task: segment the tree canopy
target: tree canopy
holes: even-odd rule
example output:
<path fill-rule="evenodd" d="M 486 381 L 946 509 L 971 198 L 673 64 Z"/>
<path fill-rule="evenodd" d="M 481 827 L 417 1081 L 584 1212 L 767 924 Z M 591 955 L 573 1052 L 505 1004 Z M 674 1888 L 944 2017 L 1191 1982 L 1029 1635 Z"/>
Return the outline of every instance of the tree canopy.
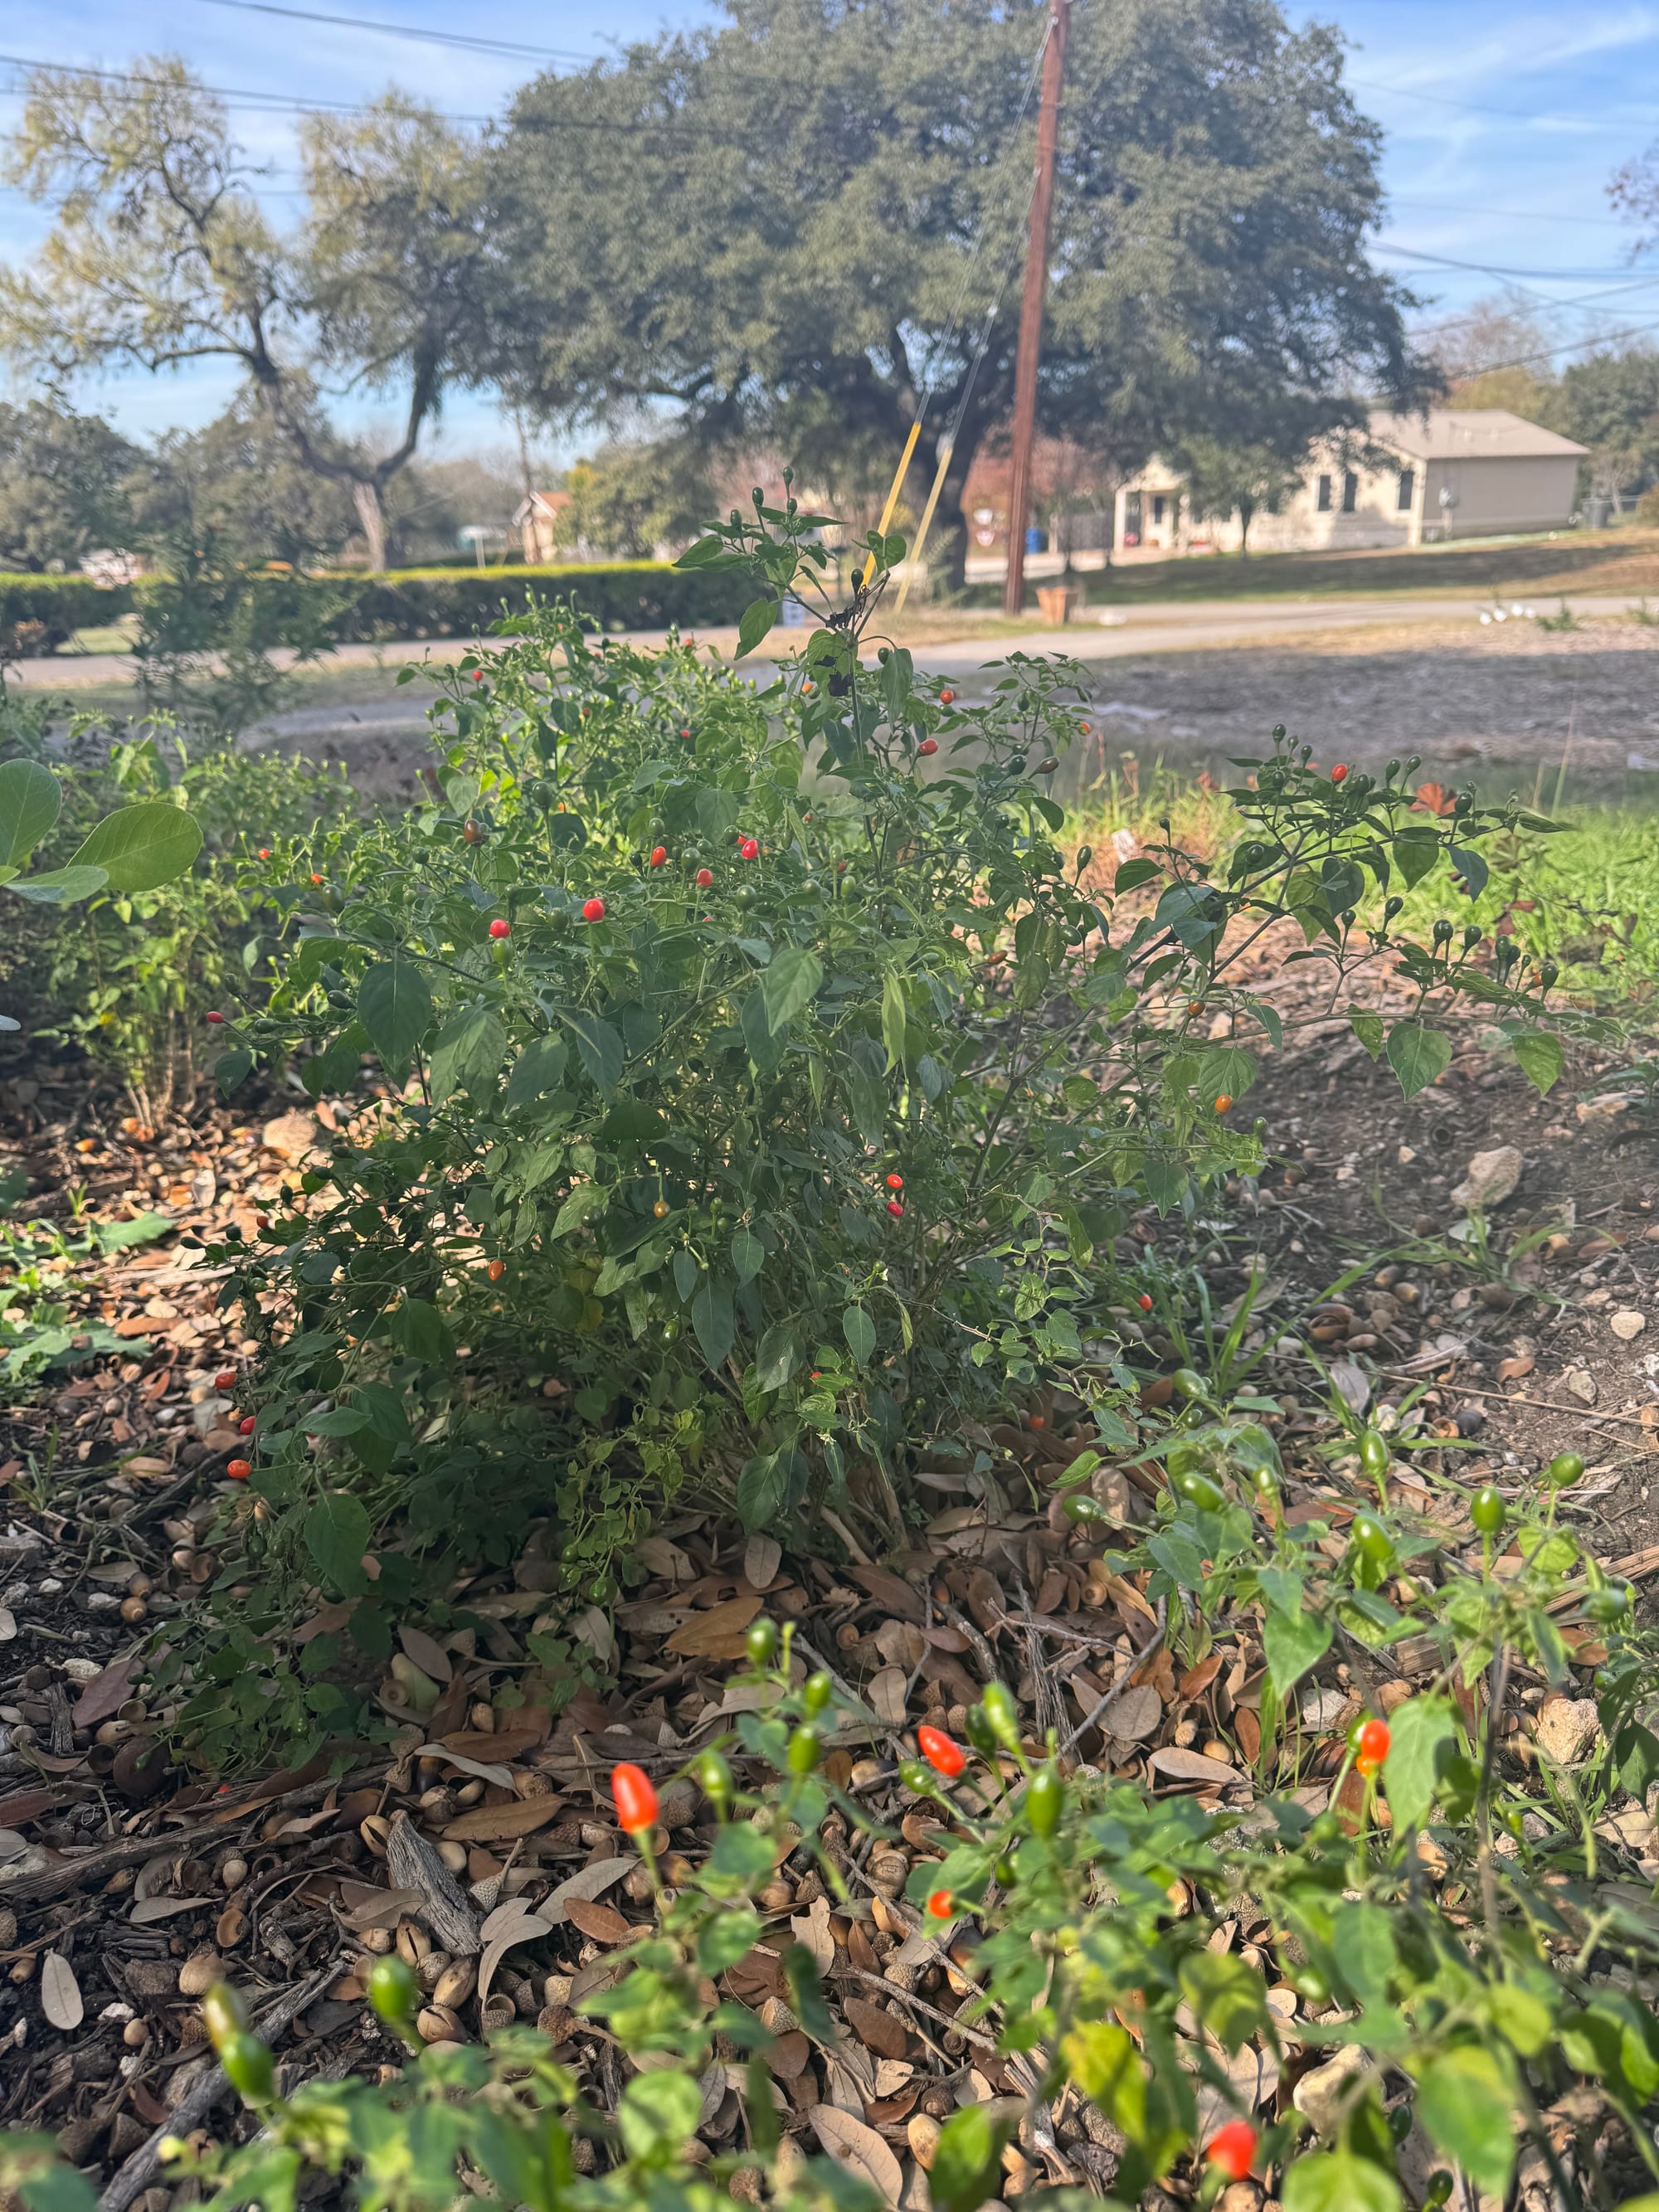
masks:
<path fill-rule="evenodd" d="M 103 420 L 32 400 L 23 407 L 0 404 L 0 568 L 26 571 L 76 568 L 94 548 L 126 543 L 129 480 L 142 459 L 138 449 Z"/>
<path fill-rule="evenodd" d="M 383 565 L 385 486 L 410 457 L 449 380 L 471 374 L 488 250 L 475 146 L 435 116 L 392 93 L 357 116 L 309 118 L 301 137 L 309 212 L 295 237 L 278 236 L 257 198 L 258 173 L 232 138 L 225 107 L 178 58 L 160 55 L 114 75 L 49 69 L 33 70 L 4 166 L 8 179 L 53 207 L 55 221 L 30 269 L 0 272 L 0 347 L 22 365 L 61 378 L 131 363 L 156 371 L 210 356 L 236 361 L 303 466 L 349 489 L 374 566 Z M 316 378 L 332 369 L 368 390 L 405 394 L 402 434 L 377 458 L 317 432 Z"/>
<path fill-rule="evenodd" d="M 895 457 L 926 393 L 930 399 L 921 466 L 962 408 L 945 504 L 953 514 L 975 448 L 1009 409 L 1043 7 L 932 0 L 727 0 L 724 26 L 632 47 L 619 63 L 536 80 L 518 96 L 494 160 L 493 222 L 503 288 L 491 332 L 495 373 L 544 416 L 574 416 L 665 402 L 708 435 L 764 434 L 820 474 L 838 453 L 874 442 Z M 1379 134 L 1343 88 L 1340 40 L 1318 25 L 1292 31 L 1274 0 L 1125 0 L 1075 13 L 1065 99 L 1039 420 L 1054 434 L 1103 424 L 1146 449 L 1200 432 L 1279 442 L 1358 422 L 1364 396 L 1408 406 L 1426 387 L 1401 324 L 1405 295 L 1367 261 L 1366 239 L 1380 212 Z M 983 367 L 967 392 L 975 335 L 988 331 Z"/>

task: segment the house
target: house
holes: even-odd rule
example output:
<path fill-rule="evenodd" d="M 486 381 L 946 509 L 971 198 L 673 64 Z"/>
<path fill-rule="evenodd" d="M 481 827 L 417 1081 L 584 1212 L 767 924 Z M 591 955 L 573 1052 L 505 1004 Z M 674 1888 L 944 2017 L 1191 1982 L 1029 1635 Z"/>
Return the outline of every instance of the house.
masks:
<path fill-rule="evenodd" d="M 1259 510 L 1251 520 L 1248 542 L 1254 551 L 1306 551 L 1419 545 L 1463 537 L 1527 533 L 1567 526 L 1573 519 L 1583 446 L 1503 409 L 1431 409 L 1423 417 L 1373 411 L 1368 424 L 1369 451 L 1346 454 L 1335 447 L 1316 454 L 1300 486 L 1275 514 Z M 1180 472 L 1156 458 L 1117 491 L 1113 536 L 1120 559 L 1241 550 L 1239 516 L 1203 519 L 1193 516 Z"/>
<path fill-rule="evenodd" d="M 544 565 L 558 560 L 560 549 L 559 520 L 571 496 L 564 490 L 531 492 L 520 505 L 513 515 L 513 526 L 520 532 L 525 562 L 532 565 Z"/>

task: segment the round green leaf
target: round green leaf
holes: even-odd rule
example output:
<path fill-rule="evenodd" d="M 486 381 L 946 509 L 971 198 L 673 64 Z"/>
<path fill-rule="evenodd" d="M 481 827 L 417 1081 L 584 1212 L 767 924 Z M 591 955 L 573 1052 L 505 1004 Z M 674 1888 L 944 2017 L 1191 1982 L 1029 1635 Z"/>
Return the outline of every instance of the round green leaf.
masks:
<path fill-rule="evenodd" d="M 118 809 L 98 823 L 73 857 L 71 864 L 104 869 L 110 890 L 122 896 L 153 890 L 185 873 L 203 845 L 202 831 L 192 816 L 166 801 L 149 801 Z"/>
<path fill-rule="evenodd" d="M 58 780 L 41 763 L 19 757 L 0 764 L 0 865 L 20 866 L 58 819 L 61 799 Z"/>

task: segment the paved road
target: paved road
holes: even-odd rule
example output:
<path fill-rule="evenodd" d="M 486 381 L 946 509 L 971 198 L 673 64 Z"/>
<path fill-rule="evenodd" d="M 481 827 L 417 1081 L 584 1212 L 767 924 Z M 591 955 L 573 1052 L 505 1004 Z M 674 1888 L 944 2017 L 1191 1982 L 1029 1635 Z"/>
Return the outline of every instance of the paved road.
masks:
<path fill-rule="evenodd" d="M 1069 653 L 1089 663 L 1145 653 L 1310 636 L 1370 627 L 1475 623 L 1495 602 L 1479 597 L 1404 598 L 1384 593 L 1336 599 L 1154 603 L 1121 611 L 1090 611 L 1087 618 L 1066 628 L 996 638 L 970 634 L 915 647 L 919 660 L 940 672 L 967 671 L 1015 648 L 1031 653 Z M 122 654 L 64 655 L 19 661 L 8 673 L 8 679 L 27 689 L 131 683 L 131 659 Z M 322 666 L 401 666 L 406 659 L 456 658 L 475 641 L 435 641 L 418 645 L 346 645 L 330 654 Z M 1580 616 L 1620 615 L 1641 603 L 1637 594 L 1572 596 L 1568 603 Z M 725 655 L 735 649 L 735 630 L 701 630 L 699 640 Z M 1547 599 L 1505 603 L 1547 614 L 1555 603 Z M 758 657 L 751 665 L 757 675 L 769 675 L 771 664 Z M 635 642 L 660 643 L 661 633 L 638 633 Z"/>

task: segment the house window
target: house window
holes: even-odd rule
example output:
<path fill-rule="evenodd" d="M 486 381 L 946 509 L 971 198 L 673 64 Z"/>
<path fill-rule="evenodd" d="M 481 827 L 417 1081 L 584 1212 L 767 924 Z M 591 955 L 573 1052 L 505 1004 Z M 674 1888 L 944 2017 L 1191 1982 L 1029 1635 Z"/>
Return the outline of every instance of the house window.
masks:
<path fill-rule="evenodd" d="M 1141 491 L 1135 489 L 1126 494 L 1124 506 L 1124 532 L 1123 543 L 1126 548 L 1137 547 L 1140 544 L 1143 527 L 1143 502 Z"/>
<path fill-rule="evenodd" d="M 1413 502 L 1414 490 L 1414 469 L 1407 466 L 1399 471 L 1396 500 L 1397 509 L 1401 512 L 1410 512 Z"/>
<path fill-rule="evenodd" d="M 1322 473 L 1318 476 L 1316 489 L 1316 505 L 1318 513 L 1329 513 L 1333 508 L 1333 480 L 1329 474 Z"/>
<path fill-rule="evenodd" d="M 1342 512 L 1351 514 L 1356 511 L 1358 482 L 1358 475 L 1352 471 L 1345 472 L 1343 482 Z"/>
<path fill-rule="evenodd" d="M 1152 521 L 1155 526 L 1162 526 L 1164 520 L 1166 503 L 1164 495 L 1160 495 L 1153 496 L 1152 506 Z"/>

